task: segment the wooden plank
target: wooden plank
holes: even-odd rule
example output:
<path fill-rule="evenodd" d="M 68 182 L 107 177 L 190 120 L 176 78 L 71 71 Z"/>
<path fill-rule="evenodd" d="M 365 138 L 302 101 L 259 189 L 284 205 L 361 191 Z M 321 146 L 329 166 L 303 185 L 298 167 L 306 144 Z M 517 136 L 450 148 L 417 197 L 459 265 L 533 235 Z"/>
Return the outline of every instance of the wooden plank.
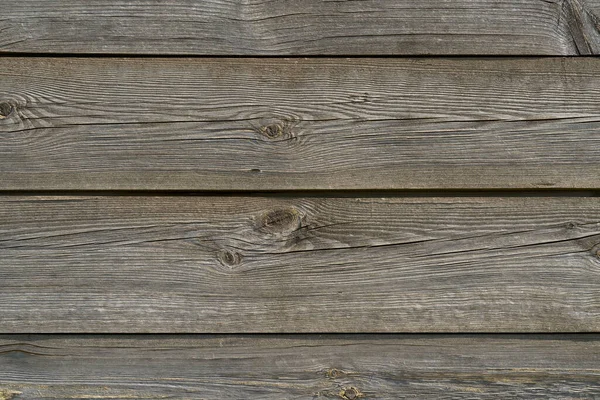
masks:
<path fill-rule="evenodd" d="M 522 399 L 529 398 L 594 399 L 600 397 L 600 336 L 529 336 L 401 336 L 397 335 L 253 336 L 48 336 L 0 336 L 0 398 L 4 400 L 27 398 L 62 399 L 66 398 L 155 399 L 171 398 L 188 399 L 256 398 L 265 399 L 413 399 Z"/>
<path fill-rule="evenodd" d="M 222 190 L 521 188 L 600 188 L 600 58 L 547 59 L 142 59 L 4 58 L 0 62 L 0 109 L 7 117 L 0 121 L 0 188 L 7 190 L 101 189 Z"/>
<path fill-rule="evenodd" d="M 375 332 L 598 332 L 600 326 L 600 201 L 593 197 L 457 197 L 353 198 L 201 197 L 5 196 L 0 198 L 0 297 L 1 333 L 129 333 Z"/>
<path fill-rule="evenodd" d="M 9 52 L 132 54 L 260 55 L 470 55 L 571 55 L 600 53 L 600 0 L 592 0 L 406 0 L 326 1 L 316 0 L 216 0 L 210 1 L 174 0 L 167 2 L 132 0 L 125 1 L 109 0 L 89 2 L 78 0 L 64 0 L 57 4 L 36 0 L 22 0 L 2 9 L 0 51 Z"/>

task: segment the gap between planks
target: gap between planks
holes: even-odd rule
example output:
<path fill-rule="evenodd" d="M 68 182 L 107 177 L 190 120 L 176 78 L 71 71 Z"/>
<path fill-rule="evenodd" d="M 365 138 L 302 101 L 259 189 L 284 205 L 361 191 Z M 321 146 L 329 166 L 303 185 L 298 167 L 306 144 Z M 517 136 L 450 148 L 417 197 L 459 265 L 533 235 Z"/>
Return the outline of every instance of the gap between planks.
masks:
<path fill-rule="evenodd" d="M 568 190 L 550 189 L 525 190 L 521 189 L 496 189 L 477 190 L 467 189 L 461 190 L 451 189 L 443 190 L 421 189 L 399 190 L 313 190 L 309 191 L 303 190 L 291 191 L 287 190 L 281 191 L 205 191 L 171 190 L 69 190 L 18 190 L 0 191 L 0 196 L 77 196 L 86 197 L 91 196 L 122 197 L 247 197 L 294 198 L 308 198 L 312 197 L 327 198 L 353 198 L 358 197 L 362 198 L 379 197 L 391 198 L 432 197 L 521 197 L 600 197 L 600 190 L 588 190 L 574 189 Z"/>

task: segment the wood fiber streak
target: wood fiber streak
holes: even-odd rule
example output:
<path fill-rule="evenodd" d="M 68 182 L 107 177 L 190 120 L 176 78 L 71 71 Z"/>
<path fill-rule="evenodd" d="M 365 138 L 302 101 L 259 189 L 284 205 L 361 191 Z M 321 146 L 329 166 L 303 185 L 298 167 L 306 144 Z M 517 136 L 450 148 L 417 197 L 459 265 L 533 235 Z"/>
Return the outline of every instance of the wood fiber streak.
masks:
<path fill-rule="evenodd" d="M 0 62 L 0 187 L 4 190 L 79 190 L 83 189 L 204 190 L 391 189 L 504 188 L 600 188 L 600 58 L 483 59 L 148 59 L 4 58 Z"/>
<path fill-rule="evenodd" d="M 598 336 L 451 336 L 306 335 L 302 336 L 117 336 L 0 336 L 0 399 L 63 399 L 67 398 L 140 399 L 220 399 L 224 398 L 297 399 L 350 399 L 354 393 L 358 399 L 521 399 L 544 398 L 567 399 L 593 399 L 600 396 L 600 342 Z"/>
<path fill-rule="evenodd" d="M 126 333 L 217 333 L 292 332 L 592 332 L 600 330 L 600 203 L 597 198 L 507 197 L 418 197 L 398 198 L 152 197 L 8 196 L 0 198 L 0 331 L 4 333 Z"/>
<path fill-rule="evenodd" d="M 248 55 L 556 55 L 598 54 L 600 49 L 600 0 L 393 0 L 337 1 L 305 0 L 217 0 L 208 1 L 176 0 L 167 2 L 130 0 L 126 1 L 106 0 L 97 1 L 65 0 L 58 3 L 36 0 L 21 0 L 2 8 L 0 51 L 11 52 L 129 54 Z"/>

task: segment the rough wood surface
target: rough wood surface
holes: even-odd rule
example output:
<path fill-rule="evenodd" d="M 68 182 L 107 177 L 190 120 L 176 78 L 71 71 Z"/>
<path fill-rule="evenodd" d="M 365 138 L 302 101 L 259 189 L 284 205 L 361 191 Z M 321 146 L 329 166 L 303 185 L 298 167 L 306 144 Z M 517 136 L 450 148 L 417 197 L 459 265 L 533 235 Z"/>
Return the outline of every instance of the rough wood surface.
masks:
<path fill-rule="evenodd" d="M 218 190 L 478 188 L 600 188 L 600 58 L 547 59 L 142 59 L 4 58 L 0 60 L 0 113 L 7 116 L 0 120 L 0 189 L 8 190 L 78 189 Z"/>
<path fill-rule="evenodd" d="M 4 333 L 103 332 L 173 333 L 332 332 L 588 332 L 600 330 L 600 201 L 596 198 L 513 197 L 301 198 L 252 197 L 130 197 L 6 196 L 0 198 L 0 331 Z"/>
<path fill-rule="evenodd" d="M 354 1 L 290 0 L 215 0 L 209 1 L 175 0 L 164 2 L 153 0 L 103 0 L 99 1 L 63 0 L 59 3 L 36 0 L 21 0 L 2 8 L 0 51 L 12 52 L 153 54 L 244 55 L 429 55 L 435 54 L 552 55 L 598 54 L 600 50 L 600 0 L 376 0 Z"/>
<path fill-rule="evenodd" d="M 594 399 L 600 397 L 600 336 L 588 336 L 410 336 L 389 335 L 259 336 L 39 336 L 18 336 L 0 336 L 0 399 L 139 399 L 244 399 L 454 399 Z"/>

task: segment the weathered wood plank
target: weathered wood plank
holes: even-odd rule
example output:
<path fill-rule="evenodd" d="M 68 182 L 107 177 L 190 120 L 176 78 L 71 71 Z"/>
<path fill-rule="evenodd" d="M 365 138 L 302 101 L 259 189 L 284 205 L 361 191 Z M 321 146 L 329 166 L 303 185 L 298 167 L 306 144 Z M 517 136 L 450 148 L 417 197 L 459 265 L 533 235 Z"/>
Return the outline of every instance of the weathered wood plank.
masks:
<path fill-rule="evenodd" d="M 43 336 L 0 336 L 0 399 L 60 398 L 161 399 L 165 398 L 192 399 L 254 398 L 267 399 L 426 399 L 527 399 L 531 398 L 594 399 L 600 396 L 600 336 L 427 336 L 374 335 L 274 336 Z"/>
<path fill-rule="evenodd" d="M 37 0 L 23 0 L 2 8 L 0 50 L 7 52 L 232 55 L 430 55 L 438 54 L 539 55 L 600 54 L 600 0 L 592 0 L 394 0 L 338 1 L 304 0 L 215 0 L 211 1 L 175 0 L 167 2 L 132 0 L 125 1 L 107 0 L 101 1 L 63 0 L 58 4 Z"/>
<path fill-rule="evenodd" d="M 0 198 L 0 297 L 1 333 L 135 332 L 139 333 L 366 332 L 586 332 L 600 331 L 600 202 L 598 198 L 498 197 L 401 198 L 153 197 L 6 196 Z"/>
<path fill-rule="evenodd" d="M 547 59 L 146 59 L 0 58 L 0 109 L 7 117 L 0 121 L 0 188 L 5 190 L 80 189 L 239 190 L 473 188 L 600 188 L 600 58 Z"/>

